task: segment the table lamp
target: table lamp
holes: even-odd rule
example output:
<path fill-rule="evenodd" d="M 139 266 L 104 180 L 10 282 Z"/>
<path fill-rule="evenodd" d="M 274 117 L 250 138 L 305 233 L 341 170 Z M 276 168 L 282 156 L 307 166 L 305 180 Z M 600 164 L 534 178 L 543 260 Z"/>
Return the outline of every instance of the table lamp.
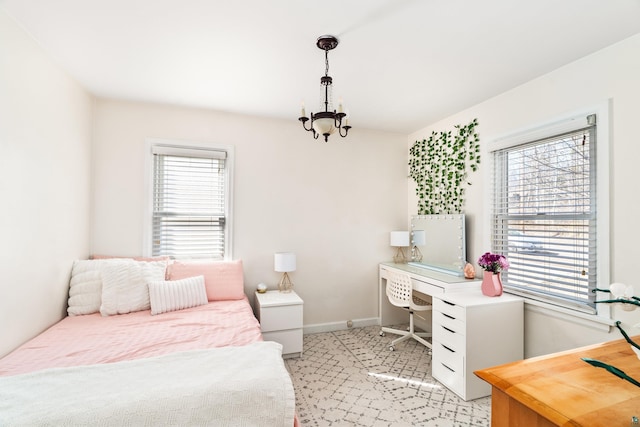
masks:
<path fill-rule="evenodd" d="M 391 231 L 390 236 L 390 246 L 397 247 L 397 251 L 393 258 L 394 263 L 406 263 L 407 259 L 403 248 L 410 246 L 409 237 L 409 231 Z"/>
<path fill-rule="evenodd" d="M 275 271 L 284 273 L 278 285 L 279 291 L 286 293 L 291 292 L 293 285 L 289 278 L 288 273 L 296 270 L 296 254 L 289 252 L 279 252 L 275 254 L 274 259 Z"/>
<path fill-rule="evenodd" d="M 424 246 L 426 243 L 426 235 L 425 230 L 414 230 L 412 233 L 412 237 L 411 260 L 415 262 L 422 262 L 423 256 L 418 246 Z"/>

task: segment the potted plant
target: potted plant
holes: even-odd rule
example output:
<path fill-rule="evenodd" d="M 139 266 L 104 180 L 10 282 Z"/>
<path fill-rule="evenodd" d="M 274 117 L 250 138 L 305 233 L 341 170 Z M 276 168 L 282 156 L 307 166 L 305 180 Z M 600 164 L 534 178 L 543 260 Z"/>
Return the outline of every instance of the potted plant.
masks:
<path fill-rule="evenodd" d="M 487 252 L 478 259 L 478 265 L 483 268 L 483 279 L 481 287 L 483 294 L 489 296 L 501 296 L 503 289 L 501 278 L 501 271 L 509 269 L 509 264 L 507 259 L 504 255 Z"/>

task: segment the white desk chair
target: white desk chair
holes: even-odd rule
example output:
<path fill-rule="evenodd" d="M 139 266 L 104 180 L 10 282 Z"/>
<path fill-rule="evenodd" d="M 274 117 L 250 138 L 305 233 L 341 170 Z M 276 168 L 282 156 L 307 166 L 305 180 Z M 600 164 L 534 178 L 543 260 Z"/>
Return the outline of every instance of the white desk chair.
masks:
<path fill-rule="evenodd" d="M 386 294 L 391 304 L 395 306 L 401 307 L 409 311 L 409 320 L 410 322 L 408 330 L 402 330 L 385 327 L 381 327 L 380 336 L 384 336 L 386 332 L 402 336 L 392 341 L 389 348 L 394 352 L 396 343 L 412 338 L 419 342 L 431 350 L 432 345 L 423 338 L 432 337 L 432 333 L 422 332 L 416 332 L 414 328 L 414 311 L 425 311 L 432 310 L 432 304 L 416 296 L 413 292 L 413 287 L 411 279 L 408 275 L 397 273 L 390 273 L 387 279 Z"/>

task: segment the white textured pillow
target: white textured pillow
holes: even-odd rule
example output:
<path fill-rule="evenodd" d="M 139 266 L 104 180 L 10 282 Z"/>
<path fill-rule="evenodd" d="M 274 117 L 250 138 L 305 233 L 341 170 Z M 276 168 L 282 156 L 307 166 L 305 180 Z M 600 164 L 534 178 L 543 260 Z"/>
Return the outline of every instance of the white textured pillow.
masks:
<path fill-rule="evenodd" d="M 104 316 L 127 313 L 149 309 L 150 305 L 147 282 L 164 280 L 167 263 L 165 261 L 145 262 L 130 260 L 122 260 L 115 264 L 107 264 L 102 270 L 102 301 L 99 312 Z"/>
<path fill-rule="evenodd" d="M 91 314 L 99 312 L 102 299 L 102 284 L 101 271 L 104 266 L 108 264 L 116 264 L 121 262 L 121 260 L 102 259 L 104 260 L 76 260 L 73 264 L 71 274 L 68 304 L 67 313 L 71 316 Z"/>
<path fill-rule="evenodd" d="M 204 276 L 198 276 L 174 281 L 166 281 L 148 282 L 151 311 L 152 315 L 160 314 L 166 312 L 174 311 L 207 304 L 208 300 L 206 290 Z"/>

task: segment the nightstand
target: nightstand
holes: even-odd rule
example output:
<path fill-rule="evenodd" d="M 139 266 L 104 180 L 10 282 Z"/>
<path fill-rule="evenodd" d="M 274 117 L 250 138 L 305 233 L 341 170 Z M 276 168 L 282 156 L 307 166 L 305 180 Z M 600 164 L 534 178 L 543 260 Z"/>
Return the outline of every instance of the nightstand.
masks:
<path fill-rule="evenodd" d="M 303 346 L 303 300 L 294 292 L 285 293 L 277 291 L 269 291 L 265 293 L 255 293 L 256 318 L 260 321 L 262 334 L 265 341 L 275 341 L 283 345 L 282 357 L 301 357 Z"/>

